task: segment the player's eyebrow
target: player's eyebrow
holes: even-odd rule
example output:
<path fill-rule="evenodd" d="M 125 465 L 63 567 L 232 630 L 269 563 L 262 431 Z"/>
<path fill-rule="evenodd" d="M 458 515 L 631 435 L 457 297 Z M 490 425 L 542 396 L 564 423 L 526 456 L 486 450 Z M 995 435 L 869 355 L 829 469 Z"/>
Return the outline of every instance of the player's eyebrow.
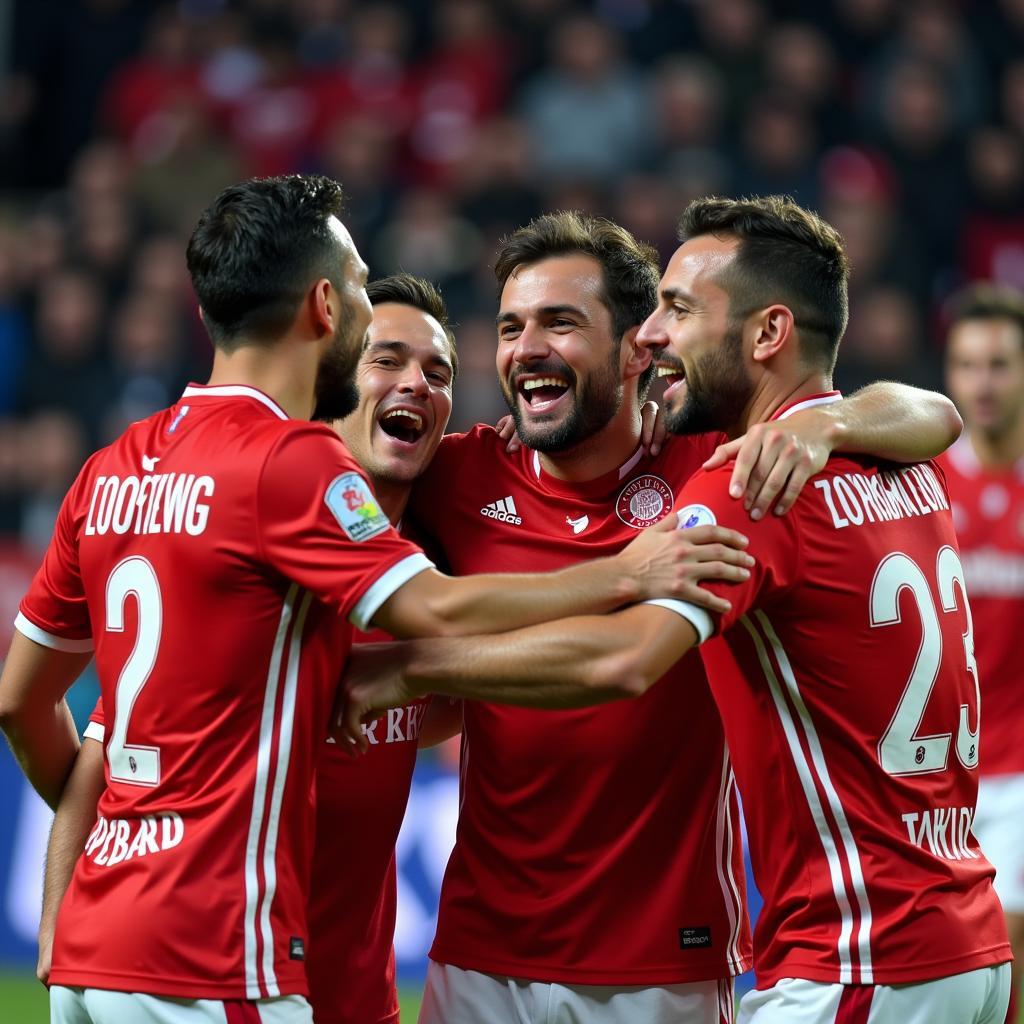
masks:
<path fill-rule="evenodd" d="M 540 317 L 551 317 L 568 313 L 584 320 L 590 320 L 584 309 L 568 304 L 556 304 L 542 307 L 536 311 Z M 498 326 L 504 323 L 513 322 L 518 322 L 522 319 L 519 314 L 511 311 L 503 311 L 498 314 L 495 321 Z"/>
<path fill-rule="evenodd" d="M 696 301 L 693 296 L 681 289 L 671 287 L 661 289 L 660 294 L 662 299 L 667 302 L 678 301 L 691 305 Z"/>
<path fill-rule="evenodd" d="M 377 351 L 391 351 L 408 359 L 411 352 L 411 346 L 406 342 L 398 340 L 379 339 L 369 344 L 363 354 L 371 354 Z M 433 351 L 426 361 L 430 366 L 440 366 L 453 373 L 453 367 L 451 362 L 447 357 Z"/>

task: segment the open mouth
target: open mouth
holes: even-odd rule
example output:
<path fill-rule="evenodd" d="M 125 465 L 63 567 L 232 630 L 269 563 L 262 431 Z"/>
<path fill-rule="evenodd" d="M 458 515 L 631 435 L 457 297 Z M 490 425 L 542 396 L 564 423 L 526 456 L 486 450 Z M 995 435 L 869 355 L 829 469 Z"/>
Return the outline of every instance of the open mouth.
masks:
<path fill-rule="evenodd" d="M 411 445 L 417 443 L 424 435 L 426 431 L 426 423 L 422 416 L 410 410 L 402 408 L 396 408 L 388 411 L 380 418 L 379 423 L 380 429 L 390 437 L 400 442 Z"/>
<path fill-rule="evenodd" d="M 520 377 L 517 384 L 520 397 L 524 404 L 534 411 L 544 411 L 552 407 L 564 396 L 570 391 L 570 383 L 563 378 L 555 375 L 547 375 L 528 378 Z"/>
<path fill-rule="evenodd" d="M 663 393 L 663 400 L 668 401 L 685 386 L 685 371 L 681 363 L 658 363 L 657 368 L 657 379 L 665 384 L 665 389 Z"/>

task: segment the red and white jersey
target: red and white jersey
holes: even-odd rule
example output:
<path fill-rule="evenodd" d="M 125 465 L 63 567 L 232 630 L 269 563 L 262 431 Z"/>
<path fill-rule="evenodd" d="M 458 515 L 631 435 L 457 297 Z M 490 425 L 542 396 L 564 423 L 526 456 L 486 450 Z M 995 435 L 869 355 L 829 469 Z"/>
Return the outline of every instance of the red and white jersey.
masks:
<path fill-rule="evenodd" d="M 94 650 L 108 724 L 105 745 L 108 785 L 98 804 L 98 819 L 60 909 L 53 954 L 52 983 L 196 998 L 260 998 L 305 992 L 306 907 L 314 821 L 311 799 L 314 767 L 326 737 L 331 701 L 352 637 L 347 620 L 363 627 L 396 587 L 431 564 L 418 548 L 394 533 L 344 446 L 327 427 L 289 419 L 272 400 L 250 387 L 189 387 L 178 404 L 137 424 L 87 462 L 63 504 L 45 560 L 21 606 L 17 627 L 33 640 L 62 650 Z"/>
<path fill-rule="evenodd" d="M 746 970 L 749 950 L 740 835 L 732 773 L 720 722 L 697 656 L 686 658 L 640 700 L 579 710 L 539 711 L 471 701 L 464 706 L 460 816 L 456 844 L 444 879 L 432 959 L 463 968 L 542 981 L 622 986 L 668 984 L 720 978 Z M 413 513 L 424 532 L 439 542 L 454 573 L 547 571 L 617 552 L 639 531 L 667 516 L 684 483 L 714 448 L 711 440 L 670 439 L 655 460 L 638 451 L 623 467 L 588 483 L 567 484 L 545 474 L 535 453 L 526 449 L 510 456 L 494 430 L 479 426 L 467 434 L 447 437 L 413 497 Z"/>
<path fill-rule="evenodd" d="M 394 936 L 397 904 L 396 843 L 408 801 L 422 722 L 430 700 L 426 698 L 388 712 L 363 729 L 370 744 L 367 753 L 355 758 L 342 752 L 333 742 L 326 743 L 316 773 L 316 827 L 309 907 L 310 947 L 306 962 L 312 1007 L 317 1024 L 391 1024 L 398 1021 L 399 1007 L 395 979 Z M 393 638 L 379 630 L 369 634 L 357 633 L 353 642 L 383 642 Z"/>
<path fill-rule="evenodd" d="M 675 603 L 703 636 L 716 635 L 700 647 L 720 710 L 743 801 L 755 879 L 766 901 L 754 935 L 758 989 L 788 977 L 842 984 L 894 984 L 924 981 L 1006 961 L 1011 957 L 991 869 L 971 832 L 977 788 L 979 698 L 973 656 L 971 616 L 943 476 L 931 463 L 897 468 L 858 458 L 833 457 L 785 516 L 754 521 L 727 495 L 732 466 L 696 475 L 683 491 L 679 505 L 680 527 L 716 522 L 746 532 L 756 564 L 747 583 L 708 585 L 728 597 L 733 609 L 716 621 L 701 608 Z"/>
<path fill-rule="evenodd" d="M 1008 469 L 996 470 L 982 467 L 966 433 L 938 460 L 945 473 L 975 626 L 975 647 L 984 708 L 979 767 L 981 774 L 1024 773 L 1024 669 L 1016 645 L 1017 631 L 1024 622 L 1024 459 Z"/>

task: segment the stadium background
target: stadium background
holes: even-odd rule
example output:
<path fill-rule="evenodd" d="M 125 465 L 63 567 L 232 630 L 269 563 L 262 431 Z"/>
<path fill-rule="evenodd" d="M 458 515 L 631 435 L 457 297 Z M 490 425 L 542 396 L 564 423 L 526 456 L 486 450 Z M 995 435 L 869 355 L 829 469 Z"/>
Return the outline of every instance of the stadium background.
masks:
<path fill-rule="evenodd" d="M 185 274 L 183 244 L 200 210 L 221 187 L 241 177 L 309 170 L 334 175 L 349 194 L 347 222 L 375 277 L 402 268 L 439 283 L 456 323 L 461 365 L 452 429 L 495 418 L 503 411 L 493 372 L 495 289 L 489 265 L 497 238 L 543 210 L 572 207 L 610 216 L 669 256 L 678 214 L 689 199 L 703 194 L 790 193 L 840 228 L 853 260 L 850 323 L 836 383 L 845 390 L 881 376 L 938 388 L 945 312 L 950 295 L 966 282 L 989 277 L 1024 289 L 1024 0 L 593 0 L 440 0 L 431 4 L 346 0 L 76 0 L 0 0 L 0 642 L 5 650 L 15 606 L 49 537 L 59 501 L 85 456 L 132 421 L 172 401 L 188 379 L 204 379 L 211 358 Z M 46 1018 L 29 980 L 46 811 L 24 786 L 6 748 L 0 763 L 0 1020 L 21 1023 Z M 422 759 L 401 846 L 402 908 L 397 939 L 403 978 L 415 989 L 433 926 L 436 893 L 454 828 L 456 785 L 449 752 Z M 86 677 L 71 694 L 80 719 L 95 699 L 95 680 Z"/>

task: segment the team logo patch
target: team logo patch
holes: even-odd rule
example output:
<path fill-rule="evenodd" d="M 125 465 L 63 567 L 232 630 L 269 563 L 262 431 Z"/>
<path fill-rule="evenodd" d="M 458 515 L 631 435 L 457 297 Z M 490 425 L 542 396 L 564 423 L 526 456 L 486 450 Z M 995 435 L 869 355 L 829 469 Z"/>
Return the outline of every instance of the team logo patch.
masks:
<path fill-rule="evenodd" d="M 349 472 L 336 477 L 327 488 L 324 501 L 348 537 L 353 541 L 361 542 L 387 529 L 390 524 L 364 479 L 357 473 Z"/>
<path fill-rule="evenodd" d="M 678 529 L 690 529 L 698 526 L 717 525 L 717 520 L 712 510 L 703 504 L 692 504 L 685 507 L 678 512 Z"/>
<path fill-rule="evenodd" d="M 673 492 L 666 482 L 658 476 L 644 475 L 633 479 L 621 491 L 616 501 L 616 511 L 620 519 L 629 526 L 635 529 L 642 529 L 655 524 L 666 516 L 671 509 L 674 501 Z"/>

